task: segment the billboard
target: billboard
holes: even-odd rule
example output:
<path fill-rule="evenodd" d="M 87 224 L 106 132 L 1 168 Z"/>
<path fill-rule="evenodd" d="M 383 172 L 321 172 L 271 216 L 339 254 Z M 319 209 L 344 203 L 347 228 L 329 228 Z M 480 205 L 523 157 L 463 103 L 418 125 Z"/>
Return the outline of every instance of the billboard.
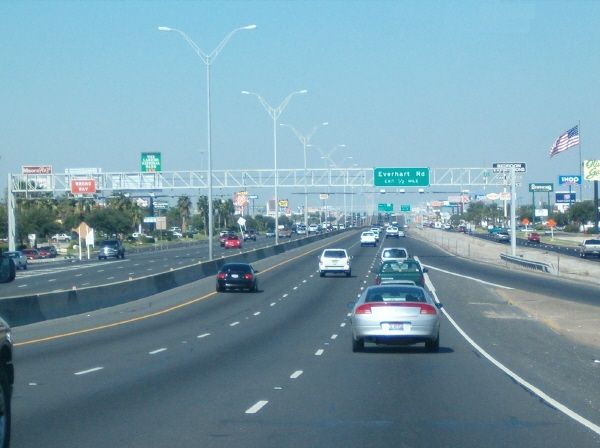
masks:
<path fill-rule="evenodd" d="M 25 175 L 33 175 L 48 174 L 52 174 L 53 170 L 52 165 L 38 165 L 34 166 L 22 166 L 21 169 L 21 173 Z"/>
<path fill-rule="evenodd" d="M 96 193 L 96 183 L 94 179 L 72 179 L 70 185 L 71 189 L 71 193 L 77 195 L 92 194 Z"/>
<path fill-rule="evenodd" d="M 600 160 L 585 160 L 583 163 L 583 176 L 585 181 L 600 181 Z"/>
<path fill-rule="evenodd" d="M 560 204 L 569 204 L 575 202 L 576 202 L 576 193 L 574 192 L 558 192 L 556 193 L 555 194 L 555 203 Z"/>

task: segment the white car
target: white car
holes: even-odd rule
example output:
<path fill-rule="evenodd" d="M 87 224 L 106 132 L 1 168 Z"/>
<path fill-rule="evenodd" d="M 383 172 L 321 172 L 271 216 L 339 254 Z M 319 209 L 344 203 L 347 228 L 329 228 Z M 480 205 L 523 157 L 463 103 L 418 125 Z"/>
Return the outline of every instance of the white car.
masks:
<path fill-rule="evenodd" d="M 308 233 L 317 233 L 318 231 L 319 230 L 317 225 L 315 224 L 310 224 L 308 228 Z"/>
<path fill-rule="evenodd" d="M 372 227 L 371 230 L 374 234 L 377 242 L 379 242 L 380 238 L 380 229 L 377 227 Z"/>
<path fill-rule="evenodd" d="M 373 231 L 365 231 L 361 233 L 360 242 L 361 242 L 361 246 L 370 245 L 374 246 L 374 248 L 377 244 L 377 239 Z"/>
<path fill-rule="evenodd" d="M 56 234 L 51 237 L 53 239 L 51 240 L 62 241 L 69 241 L 71 240 L 71 236 L 64 233 L 59 233 L 61 234 Z"/>
<path fill-rule="evenodd" d="M 334 273 L 344 273 L 347 277 L 351 277 L 351 258 L 345 249 L 325 249 L 319 257 L 319 273 L 322 278 L 329 272 Z"/>
<path fill-rule="evenodd" d="M 395 261 L 402 262 L 409 258 L 409 255 L 407 249 L 400 247 L 386 247 L 382 249 L 381 256 L 381 263 L 388 261 Z"/>
<path fill-rule="evenodd" d="M 394 226 L 389 226 L 386 231 L 386 238 L 394 237 L 397 238 L 399 237 L 399 231 L 398 227 Z"/>

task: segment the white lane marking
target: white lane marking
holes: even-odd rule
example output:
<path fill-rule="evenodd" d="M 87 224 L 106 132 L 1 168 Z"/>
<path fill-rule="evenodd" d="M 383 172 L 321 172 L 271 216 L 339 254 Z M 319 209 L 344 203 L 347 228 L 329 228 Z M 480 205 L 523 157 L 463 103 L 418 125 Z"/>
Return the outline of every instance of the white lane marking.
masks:
<path fill-rule="evenodd" d="M 25 284 L 23 285 L 19 285 L 18 288 L 22 288 L 27 286 L 29 285 Z"/>
<path fill-rule="evenodd" d="M 102 269 L 100 270 L 96 271 L 99 273 L 104 272 L 104 269 Z"/>
<path fill-rule="evenodd" d="M 252 406 L 245 411 L 246 414 L 254 414 L 260 411 L 268 402 L 267 400 L 260 400 Z"/>
<path fill-rule="evenodd" d="M 276 304 L 277 303 L 273 302 L 269 305 L 272 307 L 276 305 Z"/>
<path fill-rule="evenodd" d="M 323 349 L 319 349 L 315 352 L 315 356 L 321 356 L 324 352 L 324 350 Z"/>
<path fill-rule="evenodd" d="M 82 286 L 86 286 L 91 284 L 88 282 L 84 283 L 83 282 Z"/>
<path fill-rule="evenodd" d="M 303 372 L 302 370 L 298 370 L 296 371 L 290 375 L 291 380 L 292 379 L 296 379 L 303 374 Z"/>
<path fill-rule="evenodd" d="M 314 274 L 312 274 L 311 273 L 310 278 L 313 278 L 314 276 Z"/>
<path fill-rule="evenodd" d="M 261 312 L 259 311 L 252 314 L 255 316 L 257 316 L 261 314 Z"/>
<path fill-rule="evenodd" d="M 128 275 L 134 275 L 134 272 L 129 272 Z"/>
<path fill-rule="evenodd" d="M 237 321 L 236 322 L 230 323 L 229 326 L 232 327 L 236 326 L 241 322 Z"/>
<path fill-rule="evenodd" d="M 74 375 L 83 375 L 101 370 L 105 367 L 96 367 L 94 368 L 88 369 L 83 371 L 75 372 Z"/>
<path fill-rule="evenodd" d="M 287 293 L 283 294 L 282 298 L 283 297 L 284 298 L 288 297 L 288 295 Z"/>
<path fill-rule="evenodd" d="M 304 279 L 302 282 L 302 283 L 306 283 L 308 281 Z"/>
<path fill-rule="evenodd" d="M 205 334 L 198 335 L 197 338 L 199 338 L 199 339 L 207 337 L 211 335 L 210 333 L 203 333 Z"/>
<path fill-rule="evenodd" d="M 346 323 L 342 323 L 341 322 L 340 327 L 342 327 L 342 328 L 346 326 Z"/>
<path fill-rule="evenodd" d="M 337 334 L 333 334 L 331 337 L 332 340 L 334 340 L 339 336 Z"/>
<path fill-rule="evenodd" d="M 110 276 L 112 277 L 107 277 L 107 280 L 111 280 L 115 278 L 114 276 Z"/>
<path fill-rule="evenodd" d="M 49 279 L 48 282 L 54 282 L 58 279 Z"/>
<path fill-rule="evenodd" d="M 139 266 L 139 263 L 137 263 L 132 266 Z"/>
<path fill-rule="evenodd" d="M 162 347 L 164 348 L 157 349 L 153 351 L 148 352 L 150 353 L 148 354 L 153 355 L 166 351 L 168 349 L 166 348 Z"/>
<path fill-rule="evenodd" d="M 364 282 L 363 280 L 363 284 L 367 284 L 367 283 L 366 279 Z M 368 277 L 368 276 L 367 275 L 367 277 Z"/>
<path fill-rule="evenodd" d="M 513 290 L 514 288 L 494 283 L 485 281 L 477 278 L 464 275 L 438 268 L 428 265 L 423 265 L 424 267 L 451 275 L 471 280 L 479 283 L 488 285 L 500 288 L 509 290 Z"/>
<path fill-rule="evenodd" d="M 75 277 L 79 277 L 83 275 L 82 273 L 78 273 L 80 274 L 76 274 Z"/>
<path fill-rule="evenodd" d="M 351 317 L 352 313 L 347 313 L 347 317 Z"/>
<path fill-rule="evenodd" d="M 292 288 L 294 289 L 292 290 L 296 290 L 299 288 L 296 286 Z"/>
<path fill-rule="evenodd" d="M 548 395 L 540 389 L 528 382 L 524 379 L 498 361 L 477 344 L 454 320 L 444 307 L 441 311 L 464 339 L 483 356 L 495 366 L 523 387 L 527 389 L 536 395 L 544 401 L 569 417 L 588 428 L 600 436 L 600 426 L 588 420 Z M 436 302 L 439 302 L 435 289 L 427 274 L 425 274 L 426 283 L 432 294 Z M 504 287 L 508 289 L 513 289 L 511 288 Z"/>

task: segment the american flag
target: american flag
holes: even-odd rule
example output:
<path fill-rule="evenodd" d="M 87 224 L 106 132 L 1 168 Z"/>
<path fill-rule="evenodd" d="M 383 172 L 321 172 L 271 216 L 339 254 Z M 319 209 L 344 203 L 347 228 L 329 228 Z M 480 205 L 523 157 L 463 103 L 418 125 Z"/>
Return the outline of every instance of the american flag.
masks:
<path fill-rule="evenodd" d="M 560 135 L 556 140 L 551 148 L 549 152 L 550 157 L 551 157 L 570 148 L 579 144 L 579 130 L 577 125 Z"/>

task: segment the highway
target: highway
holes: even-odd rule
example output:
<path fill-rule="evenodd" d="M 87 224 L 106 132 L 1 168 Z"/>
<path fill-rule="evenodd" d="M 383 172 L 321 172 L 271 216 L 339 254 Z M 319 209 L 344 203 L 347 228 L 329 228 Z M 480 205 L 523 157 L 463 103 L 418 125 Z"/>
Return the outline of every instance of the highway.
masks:
<path fill-rule="evenodd" d="M 14 328 L 16 380 L 13 403 L 13 447 L 169 447 L 335 447 L 339 446 L 460 447 L 600 447 L 600 411 L 600 384 L 594 349 L 572 343 L 508 305 L 499 291 L 511 293 L 509 288 L 566 296 L 577 285 L 558 281 L 547 288 L 539 275 L 511 272 L 460 260 L 410 237 L 399 241 L 430 268 L 427 280 L 449 315 L 442 322 L 440 353 L 426 353 L 423 347 L 368 347 L 364 353 L 352 353 L 347 308 L 365 286 L 372 284 L 380 248 L 360 247 L 357 232 L 348 232 L 253 264 L 259 271 L 260 293 L 214 293 L 214 278 L 207 278 L 143 300 L 85 315 Z M 353 257 L 353 277 L 318 277 L 316 255 L 325 247 L 345 247 Z M 557 401 L 549 404 L 498 367 L 502 365 Z M 485 311 L 492 308 L 504 318 L 490 319 Z"/>
<path fill-rule="evenodd" d="M 74 260 L 54 261 L 39 263 L 29 263 L 28 270 L 18 270 L 15 281 L 1 286 L 0 297 L 8 297 L 43 293 L 102 285 L 155 274 L 191 265 L 208 259 L 208 246 L 207 241 L 191 244 L 167 246 L 159 250 L 144 250 L 126 251 L 126 258 L 122 260 L 111 259 L 107 260 L 99 260 L 95 257 L 89 260 Z M 275 244 L 274 239 L 259 236 L 256 241 L 249 240 L 242 243 L 242 250 L 234 249 L 223 249 L 216 241 L 213 248 L 215 258 L 226 256 Z M 283 238 L 280 243 L 287 242 Z M 291 240 L 299 237 L 294 235 Z"/>

